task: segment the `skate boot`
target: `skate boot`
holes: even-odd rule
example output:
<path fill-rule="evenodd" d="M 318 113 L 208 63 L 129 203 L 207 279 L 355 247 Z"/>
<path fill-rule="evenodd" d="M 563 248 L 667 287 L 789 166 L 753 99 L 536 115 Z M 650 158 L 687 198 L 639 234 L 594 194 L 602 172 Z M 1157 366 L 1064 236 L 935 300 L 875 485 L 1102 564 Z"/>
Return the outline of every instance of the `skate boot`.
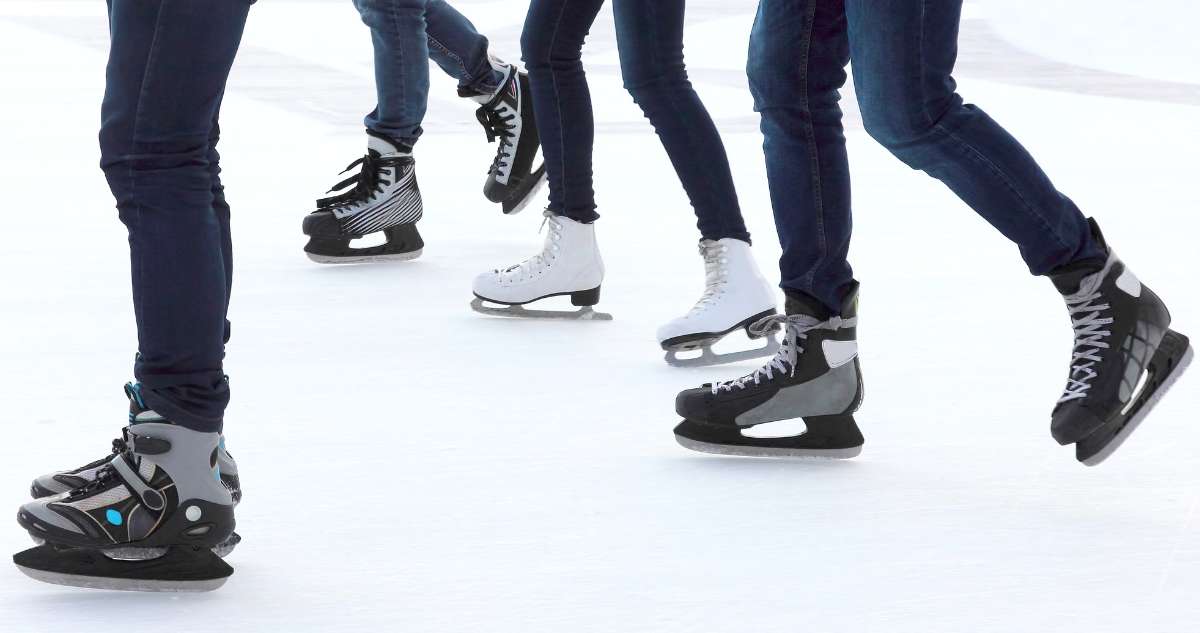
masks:
<path fill-rule="evenodd" d="M 114 455 L 120 454 L 127 450 L 129 439 L 127 433 L 122 438 L 113 440 L 111 455 L 72 470 L 52 473 L 36 478 L 31 486 L 31 496 L 36 499 L 54 496 L 88 485 L 96 480 L 98 472 L 106 466 Z M 220 438 L 217 457 L 221 482 L 229 489 L 235 506 L 241 501 L 242 493 L 236 463 L 230 453 L 226 450 L 224 437 Z M 139 385 L 127 384 L 124 389 L 131 403 L 130 420 L 147 410 L 141 399 Z M 237 533 L 233 533 L 223 542 L 213 549 L 214 553 L 223 558 L 232 552 L 242 539 Z M 41 544 L 42 540 L 35 537 L 35 542 Z"/>
<path fill-rule="evenodd" d="M 611 320 L 611 315 L 595 312 L 592 307 L 599 302 L 600 289 L 604 274 L 604 266 L 598 249 L 593 224 L 583 224 L 565 217 L 556 216 L 547 211 L 546 216 L 549 230 L 541 253 L 517 265 L 481 274 L 474 281 L 474 299 L 471 305 L 477 312 L 499 316 L 588 320 Z M 577 311 L 527 310 L 520 306 L 550 297 L 569 295 L 573 305 L 581 308 Z M 505 307 L 487 307 L 484 302 Z"/>
<path fill-rule="evenodd" d="M 1171 317 L 1166 307 L 1156 294 L 1140 282 L 1107 245 L 1094 220 L 1089 220 L 1094 234 L 1107 254 L 1107 260 L 1074 264 L 1051 274 L 1052 281 L 1066 301 L 1075 332 L 1073 357 L 1067 385 L 1052 414 L 1052 434 L 1061 445 L 1076 444 L 1076 458 L 1090 467 L 1099 464 L 1112 454 L 1137 427 L 1190 364 L 1194 354 L 1187 337 L 1170 329 Z"/>
<path fill-rule="evenodd" d="M 28 576 L 48 583 L 82 587 L 141 591 L 207 591 L 219 588 L 234 571 L 212 551 L 234 532 L 234 501 L 228 488 L 221 482 L 218 461 L 220 434 L 198 432 L 174 424 L 144 407 L 135 414 L 124 434 L 124 448 L 96 470 L 90 482 L 71 491 L 25 503 L 17 514 L 20 525 L 43 544 L 13 556 L 14 563 Z"/>
<path fill-rule="evenodd" d="M 489 143 L 500 141 L 495 159 L 489 170 L 483 194 L 491 202 L 501 204 L 503 214 L 510 215 L 518 213 L 526 207 L 546 182 L 545 163 L 534 168 L 534 162 L 540 147 L 540 140 L 532 106 L 528 76 L 515 67 L 493 59 L 493 65 L 506 71 L 506 79 L 494 94 L 483 94 L 460 87 L 459 95 L 481 104 L 476 115 L 485 132 Z"/>
<path fill-rule="evenodd" d="M 862 403 L 863 390 L 856 338 L 857 310 L 857 284 L 845 299 L 840 315 L 833 315 L 816 301 L 788 297 L 785 316 L 769 316 L 752 327 L 762 333 L 780 324 L 786 326 L 780 351 L 767 365 L 744 377 L 681 392 L 676 399 L 676 410 L 685 420 L 675 428 L 676 439 L 683 447 L 702 452 L 733 455 L 776 457 L 851 458 L 860 454 L 864 439 L 852 415 Z M 798 433 L 772 431 L 770 423 L 801 419 L 805 428 Z"/>
<path fill-rule="evenodd" d="M 704 293 L 689 312 L 658 329 L 658 339 L 666 354 L 665 359 L 670 365 L 682 367 L 713 365 L 773 355 L 779 351 L 779 345 L 773 332 L 758 334 L 751 332 L 750 325 L 776 313 L 774 291 L 760 273 L 748 243 L 734 238 L 725 238 L 718 241 L 702 240 L 699 245 L 706 272 L 706 284 Z M 767 344 L 761 348 L 726 354 L 714 354 L 711 346 L 735 330 L 744 330 L 751 339 L 766 338 Z M 698 357 L 679 358 L 679 352 L 701 351 Z"/>
<path fill-rule="evenodd" d="M 359 173 L 335 185 L 329 192 L 336 195 L 316 201 L 318 209 L 303 220 L 303 231 L 310 239 L 304 249 L 309 258 L 318 263 L 334 264 L 385 261 L 404 261 L 418 258 L 422 254 L 423 243 L 415 224 L 421 219 L 423 210 L 411 148 L 368 129 L 368 154 L 348 166 L 344 173 L 360 166 Z M 383 232 L 387 242 L 378 246 L 355 248 L 350 242 L 378 232 Z"/>

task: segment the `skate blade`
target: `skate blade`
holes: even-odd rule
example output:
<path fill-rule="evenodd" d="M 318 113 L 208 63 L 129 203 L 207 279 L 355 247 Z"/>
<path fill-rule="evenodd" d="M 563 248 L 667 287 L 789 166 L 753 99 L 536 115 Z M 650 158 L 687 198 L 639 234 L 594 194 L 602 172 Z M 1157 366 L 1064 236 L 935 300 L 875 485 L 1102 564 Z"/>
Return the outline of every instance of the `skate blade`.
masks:
<path fill-rule="evenodd" d="M 534 185 L 519 203 L 510 209 L 504 212 L 505 215 L 510 216 L 516 215 L 529 206 L 548 181 L 548 176 L 544 171 L 543 165 L 543 172 Z"/>
<path fill-rule="evenodd" d="M 1144 405 L 1130 420 L 1122 430 L 1118 432 L 1108 444 L 1093 456 L 1081 461 L 1086 466 L 1093 467 L 1102 463 L 1118 450 L 1121 446 L 1151 412 L 1189 367 L 1194 357 L 1194 348 L 1189 346 L 1171 373 Z"/>
<path fill-rule="evenodd" d="M 423 253 L 423 248 L 407 253 L 379 255 L 356 255 L 334 256 L 322 255 L 311 253 L 305 253 L 311 261 L 321 264 L 332 264 L 336 265 L 347 264 L 374 263 L 410 261 L 419 258 Z"/>
<path fill-rule="evenodd" d="M 228 578 L 184 581 L 133 579 L 124 579 L 77 575 L 39 570 L 18 565 L 18 569 L 27 576 L 41 582 L 62 586 L 105 590 L 147 592 L 206 592 L 215 590 L 224 585 Z"/>
<path fill-rule="evenodd" d="M 610 321 L 614 319 L 611 314 L 597 312 L 590 306 L 582 307 L 575 311 L 559 311 L 526 309 L 519 305 L 511 305 L 500 307 L 492 307 L 485 304 L 484 300 L 477 297 L 470 303 L 472 310 L 485 315 L 512 318 L 588 321 Z"/>
<path fill-rule="evenodd" d="M 730 456 L 799 459 L 816 460 L 841 460 L 854 458 L 861 454 L 862 446 L 840 449 L 813 449 L 755 446 L 721 444 L 704 442 L 684 437 L 676 434 L 676 440 L 682 447 L 698 452 L 710 454 Z"/>
<path fill-rule="evenodd" d="M 718 341 L 712 340 L 697 347 L 693 345 L 667 350 L 664 356 L 664 360 L 673 367 L 684 368 L 703 367 L 737 362 L 773 356 L 780 350 L 780 345 L 775 335 L 771 334 L 766 337 L 767 341 L 763 347 L 739 352 L 717 354 L 712 351 L 712 344 Z M 691 351 L 700 350 L 700 355 L 696 357 L 681 358 L 678 353 Z"/>

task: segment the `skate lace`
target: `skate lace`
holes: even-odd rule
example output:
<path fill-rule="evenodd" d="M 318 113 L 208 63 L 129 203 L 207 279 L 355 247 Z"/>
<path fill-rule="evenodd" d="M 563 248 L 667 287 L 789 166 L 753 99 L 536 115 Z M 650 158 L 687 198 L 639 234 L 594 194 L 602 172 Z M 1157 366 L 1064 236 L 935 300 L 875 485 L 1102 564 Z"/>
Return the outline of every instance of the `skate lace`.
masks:
<path fill-rule="evenodd" d="M 1110 347 L 1107 340 L 1112 331 L 1103 328 L 1115 322 L 1112 317 L 1102 317 L 1104 311 L 1110 309 L 1110 304 L 1100 303 L 1102 296 L 1099 290 L 1091 293 L 1066 298 L 1075 333 L 1072 366 L 1067 385 L 1058 403 L 1085 398 L 1090 390 L 1091 382 L 1098 374 L 1095 368 L 1096 364 L 1102 362 L 1101 351 Z"/>
<path fill-rule="evenodd" d="M 699 252 L 704 257 L 706 276 L 706 284 L 704 292 L 690 311 L 689 316 L 702 312 L 715 303 L 720 296 L 725 293 L 728 274 L 726 253 L 727 247 L 717 242 L 706 243 L 702 242 L 699 247 Z"/>
<path fill-rule="evenodd" d="M 477 119 L 483 127 L 489 143 L 500 141 L 497 153 L 488 171 L 489 175 L 498 173 L 508 166 L 507 161 L 512 156 L 508 150 L 515 147 L 515 121 L 516 113 L 510 109 L 505 113 L 487 106 L 482 106 L 476 112 Z"/>
<path fill-rule="evenodd" d="M 365 203 L 384 191 L 393 182 L 383 175 L 383 170 L 394 167 L 398 167 L 407 161 L 408 157 L 382 157 L 374 153 L 369 153 L 347 166 L 340 174 L 344 174 L 361 165 L 360 171 L 352 176 L 334 185 L 327 193 L 343 192 L 330 197 L 319 199 L 317 205 L 319 211 L 343 209 Z"/>
<path fill-rule="evenodd" d="M 96 471 L 95 479 L 72 491 L 67 495 L 71 498 L 75 498 L 89 494 L 106 486 L 109 481 L 117 475 L 115 469 L 109 464 Z M 111 460 L 113 455 L 120 455 L 125 453 L 130 449 L 126 439 L 118 438 L 112 441 L 111 455 L 86 466 L 85 469 L 92 468 Z"/>
<path fill-rule="evenodd" d="M 790 377 L 794 375 L 800 356 L 806 349 L 800 344 L 806 340 L 809 332 L 816 330 L 836 330 L 855 327 L 857 318 L 846 319 L 835 317 L 826 321 L 821 321 L 808 315 L 799 314 L 795 315 L 773 315 L 760 319 L 749 327 L 754 336 L 763 336 L 783 326 L 786 330 L 780 349 L 766 365 L 745 376 L 735 379 L 712 384 L 711 389 L 714 395 L 723 391 L 731 391 L 735 388 L 744 389 L 751 383 L 758 386 L 763 380 L 770 381 L 777 375 Z"/>
<path fill-rule="evenodd" d="M 548 225 L 549 231 L 545 240 L 542 252 L 520 263 L 498 271 L 501 274 L 514 281 L 526 280 L 531 274 L 544 268 L 555 260 L 559 251 L 563 232 L 562 221 L 548 209 L 544 213 L 544 220 L 540 228 L 539 232 Z"/>

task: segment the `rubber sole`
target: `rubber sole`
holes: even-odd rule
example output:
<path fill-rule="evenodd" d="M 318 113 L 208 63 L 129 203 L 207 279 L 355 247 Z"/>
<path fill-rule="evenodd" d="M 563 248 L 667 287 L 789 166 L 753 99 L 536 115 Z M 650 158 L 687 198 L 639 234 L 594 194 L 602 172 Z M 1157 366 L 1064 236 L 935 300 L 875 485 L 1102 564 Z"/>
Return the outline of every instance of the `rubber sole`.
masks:
<path fill-rule="evenodd" d="M 1129 437 L 1141 424 L 1190 366 L 1194 358 L 1194 350 L 1186 336 L 1169 330 L 1159 348 L 1159 353 L 1165 353 L 1165 357 L 1152 359 L 1151 365 L 1166 363 L 1169 367 L 1168 373 L 1160 380 L 1152 392 L 1145 396 L 1145 400 L 1121 427 L 1113 433 L 1102 428 L 1076 444 L 1077 459 L 1086 466 L 1097 466 L 1109 458 Z M 1177 353 L 1172 360 L 1169 347 L 1173 344 L 1184 349 L 1181 354 Z M 1103 441 L 1106 434 L 1113 437 L 1097 449 L 1094 445 Z"/>
<path fill-rule="evenodd" d="M 749 330 L 752 324 L 764 318 L 778 314 L 777 310 L 773 308 L 749 317 L 722 331 L 695 333 L 669 338 L 659 342 L 662 349 L 668 351 L 691 351 L 709 347 L 714 343 L 737 330 L 744 330 L 749 338 L 754 340 L 766 337 L 768 335 L 756 336 Z"/>

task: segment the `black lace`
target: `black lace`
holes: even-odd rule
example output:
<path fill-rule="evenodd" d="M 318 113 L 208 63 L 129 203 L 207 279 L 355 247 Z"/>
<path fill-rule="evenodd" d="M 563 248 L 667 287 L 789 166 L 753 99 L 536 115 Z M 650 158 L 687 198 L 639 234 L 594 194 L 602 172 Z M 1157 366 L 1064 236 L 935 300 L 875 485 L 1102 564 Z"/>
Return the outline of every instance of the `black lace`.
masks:
<path fill-rule="evenodd" d="M 500 144 L 495 158 L 488 172 L 490 174 L 496 173 L 500 168 L 502 162 L 506 157 L 505 150 L 515 145 L 514 140 L 516 136 L 514 131 L 516 126 L 513 122 L 516 116 L 514 112 L 503 116 L 498 110 L 483 106 L 478 109 L 476 113 L 477 119 L 484 128 L 489 144 L 500 138 Z"/>
<path fill-rule="evenodd" d="M 106 466 L 98 470 L 94 480 L 77 489 L 72 490 L 68 495 L 73 498 L 84 495 L 103 488 L 116 474 L 114 469 L 110 466 Z M 110 456 L 95 461 L 79 470 L 85 470 L 98 467 L 110 461 L 113 455 L 119 455 L 129 451 L 129 446 L 125 439 L 117 438 L 112 441 L 112 448 Z"/>
<path fill-rule="evenodd" d="M 350 164 L 340 173 L 344 174 L 361 165 L 358 173 L 334 185 L 327 193 L 333 193 L 354 186 L 349 190 L 341 194 L 317 200 L 318 210 L 326 210 L 348 206 L 366 201 L 376 194 L 383 192 L 384 188 L 392 183 L 381 174 L 385 168 L 397 167 L 406 162 L 407 157 L 396 157 L 384 158 L 375 153 L 369 153 Z"/>

